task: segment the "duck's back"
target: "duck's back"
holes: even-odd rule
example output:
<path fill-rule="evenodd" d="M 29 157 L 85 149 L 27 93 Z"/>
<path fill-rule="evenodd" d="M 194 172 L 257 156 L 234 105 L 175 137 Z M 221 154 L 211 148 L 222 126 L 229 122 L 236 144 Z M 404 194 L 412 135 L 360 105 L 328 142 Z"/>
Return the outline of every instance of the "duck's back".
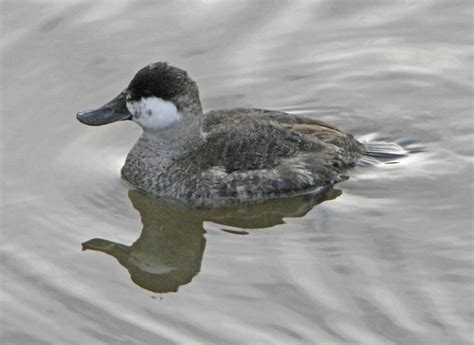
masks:
<path fill-rule="evenodd" d="M 345 133 L 335 127 L 320 121 L 282 112 L 258 109 L 249 109 L 238 108 L 234 109 L 210 111 L 204 115 L 202 128 L 206 141 L 200 149 L 207 156 L 221 161 L 228 171 L 267 168 L 278 162 L 282 158 L 289 158 L 305 152 L 320 152 L 330 150 L 336 150 L 341 157 L 343 165 L 352 164 L 363 151 L 363 146 L 355 140 L 353 136 Z M 212 150 L 214 155 L 209 154 Z"/>

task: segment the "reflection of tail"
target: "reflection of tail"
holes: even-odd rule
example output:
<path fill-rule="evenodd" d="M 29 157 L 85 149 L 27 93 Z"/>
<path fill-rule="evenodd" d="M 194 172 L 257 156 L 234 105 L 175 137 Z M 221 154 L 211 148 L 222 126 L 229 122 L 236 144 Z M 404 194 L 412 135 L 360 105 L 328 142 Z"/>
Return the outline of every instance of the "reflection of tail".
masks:
<path fill-rule="evenodd" d="M 365 150 L 365 154 L 358 163 L 360 165 L 371 165 L 379 163 L 382 161 L 405 157 L 412 153 L 425 151 L 425 148 L 417 144 L 416 142 L 407 140 L 395 142 L 386 141 L 379 137 L 375 133 L 364 136 L 358 140 L 364 145 Z"/>

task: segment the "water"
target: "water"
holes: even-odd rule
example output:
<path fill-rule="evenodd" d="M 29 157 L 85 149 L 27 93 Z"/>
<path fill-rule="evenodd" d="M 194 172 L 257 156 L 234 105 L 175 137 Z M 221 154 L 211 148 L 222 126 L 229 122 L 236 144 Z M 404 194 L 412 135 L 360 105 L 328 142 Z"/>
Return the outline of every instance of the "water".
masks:
<path fill-rule="evenodd" d="M 264 343 L 369 344 L 468 344 L 473 336 L 473 204 L 472 3 L 452 1 L 219 2 L 210 0 L 190 2 L 83 1 L 79 2 L 3 1 L 1 5 L 2 42 L 1 75 L 2 212 L 1 277 L 1 344 L 162 344 L 187 343 L 246 344 Z M 325 202 L 307 197 L 226 212 L 195 213 L 129 192 L 119 179 L 119 169 L 141 130 L 128 122 L 93 129 L 75 121 L 75 112 L 103 104 L 123 89 L 140 66 L 163 59 L 187 70 L 198 83 L 205 109 L 239 106 L 277 109 L 322 119 L 360 137 L 397 142 L 420 151 L 373 166 L 361 166 L 349 171 L 350 179 L 337 185 Z"/>

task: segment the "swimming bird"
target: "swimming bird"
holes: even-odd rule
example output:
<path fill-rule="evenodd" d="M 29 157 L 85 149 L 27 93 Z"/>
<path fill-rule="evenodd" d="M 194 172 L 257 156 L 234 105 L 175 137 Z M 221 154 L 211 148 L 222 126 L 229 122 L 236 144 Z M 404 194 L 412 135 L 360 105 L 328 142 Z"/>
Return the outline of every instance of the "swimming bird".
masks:
<path fill-rule="evenodd" d="M 197 84 L 191 79 L 186 71 L 163 62 L 150 64 L 138 71 L 129 84 L 117 97 L 98 109 L 77 113 L 77 119 L 84 124 L 98 126 L 122 120 L 132 120 L 142 127 L 143 133 L 128 155 L 121 172 L 123 178 L 140 191 L 199 207 L 213 207 L 245 202 L 256 202 L 329 188 L 341 179 L 341 175 L 364 154 L 364 146 L 351 135 L 321 121 L 287 113 L 270 110 L 241 108 L 214 110 L 203 113 Z"/>

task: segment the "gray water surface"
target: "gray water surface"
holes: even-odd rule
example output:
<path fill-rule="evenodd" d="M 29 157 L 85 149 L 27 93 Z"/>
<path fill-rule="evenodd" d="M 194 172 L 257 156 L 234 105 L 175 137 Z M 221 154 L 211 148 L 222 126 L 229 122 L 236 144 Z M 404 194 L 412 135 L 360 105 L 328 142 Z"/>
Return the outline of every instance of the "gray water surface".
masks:
<path fill-rule="evenodd" d="M 1 1 L 1 229 L 1 344 L 301 344 L 469 344 L 473 336 L 473 92 L 473 7 L 470 1 L 164 1 Z M 162 59 L 185 69 L 198 83 L 204 108 L 255 107 L 286 111 L 329 122 L 364 140 L 382 140 L 400 143 L 412 151 L 407 156 L 349 170 L 349 179 L 337 185 L 324 200 L 305 197 L 236 210 L 206 213 L 174 207 L 127 189 L 118 174 L 128 152 L 140 134 L 140 129 L 129 121 L 92 129 L 76 121 L 75 112 L 103 104 L 121 91 L 140 67 Z"/>

